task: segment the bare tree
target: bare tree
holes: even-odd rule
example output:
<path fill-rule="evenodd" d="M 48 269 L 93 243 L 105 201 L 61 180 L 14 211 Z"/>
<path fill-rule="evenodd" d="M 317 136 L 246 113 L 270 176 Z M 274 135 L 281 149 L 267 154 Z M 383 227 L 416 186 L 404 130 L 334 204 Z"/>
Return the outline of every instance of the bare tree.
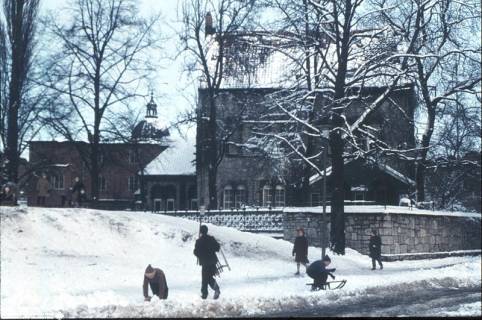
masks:
<path fill-rule="evenodd" d="M 276 0 L 269 2 L 276 7 L 283 17 L 280 27 L 283 32 L 277 32 L 272 35 L 283 39 L 287 44 L 274 49 L 284 54 L 290 62 L 291 67 L 283 66 L 288 69 L 288 76 L 292 78 L 284 88 L 273 96 L 272 109 L 283 113 L 288 121 L 280 128 L 279 122 L 273 122 L 274 131 L 267 134 L 281 141 L 288 151 L 306 164 L 303 176 L 304 189 L 308 186 L 310 171 L 321 175 L 323 167 L 320 158 L 327 147 L 323 133 L 323 127 L 329 127 L 329 144 L 331 151 L 331 175 L 333 183 L 331 192 L 332 232 L 332 246 L 335 252 L 343 254 L 345 249 L 344 230 L 344 162 L 347 157 L 365 156 L 368 152 L 361 143 L 363 137 L 367 139 L 381 152 L 405 158 L 409 150 L 401 149 L 378 137 L 377 129 L 368 126 L 370 116 L 385 104 L 391 103 L 396 111 L 404 112 L 391 97 L 392 93 L 404 87 L 408 65 L 408 59 L 399 53 L 409 53 L 411 49 L 410 44 L 404 49 L 399 37 L 393 37 L 386 23 L 376 18 L 379 9 L 365 1 L 282 1 Z M 266 131 L 260 130 L 259 135 L 266 135 Z M 371 90 L 374 86 L 380 90 Z"/>
<path fill-rule="evenodd" d="M 0 129 L 1 143 L 5 150 L 7 165 L 7 179 L 17 184 L 19 160 L 22 150 L 23 142 L 31 128 L 29 125 L 32 118 L 32 114 L 37 104 L 33 101 L 27 101 L 28 81 L 32 65 L 39 0 L 3 0 L 3 15 L 0 19 L 0 102 L 1 106 L 0 117 Z"/>
<path fill-rule="evenodd" d="M 46 84 L 52 93 L 59 96 L 55 104 L 53 104 L 48 117 L 44 119 L 54 131 L 60 134 L 70 141 L 86 139 L 90 146 L 81 154 L 91 176 L 92 200 L 97 201 L 99 192 L 99 169 L 100 144 L 109 134 L 104 123 L 107 118 L 112 119 L 125 111 L 125 106 L 139 96 L 138 89 L 155 69 L 155 65 L 148 55 L 149 50 L 157 46 L 160 38 L 155 27 L 159 18 L 158 14 L 149 20 L 141 18 L 138 13 L 137 2 L 130 0 L 74 0 L 70 6 L 62 11 L 64 15 L 72 17 L 70 21 L 60 25 L 52 16 L 47 24 L 55 42 L 62 45 L 52 57 L 48 69 Z"/>
<path fill-rule="evenodd" d="M 446 0 L 410 1 L 401 2 L 397 1 L 382 0 L 377 2 L 382 11 L 382 16 L 396 34 L 402 37 L 406 42 L 411 44 L 412 50 L 407 58 L 411 65 L 410 71 L 419 92 L 418 102 L 426 123 L 419 144 L 420 150 L 417 156 L 416 182 L 417 186 L 417 201 L 425 201 L 425 172 L 427 159 L 432 143 L 432 137 L 437 125 L 437 115 L 441 112 L 447 112 L 446 108 L 457 104 L 451 104 L 457 94 L 475 95 L 480 89 L 481 74 L 480 63 L 480 41 L 474 34 L 480 34 L 480 3 L 476 1 L 459 2 Z"/>
<path fill-rule="evenodd" d="M 461 205 L 458 209 L 468 209 L 480 211 L 480 172 L 481 168 L 480 159 L 480 102 L 469 95 L 459 93 L 454 95 L 454 99 L 445 102 L 437 116 L 437 126 L 433 136 L 427 163 L 426 186 L 427 196 L 434 201 L 436 206 L 443 209 L 452 209 L 456 206 Z"/>
<path fill-rule="evenodd" d="M 182 3 L 180 15 L 183 25 L 180 40 L 181 52 L 187 55 L 186 65 L 189 72 L 202 81 L 201 87 L 206 94 L 199 98 L 199 102 L 207 107 L 199 112 L 198 131 L 203 133 L 202 145 L 205 146 L 205 150 L 200 150 L 200 160 L 208 165 L 207 181 L 208 199 L 201 199 L 201 205 L 207 205 L 211 208 L 217 208 L 217 188 L 216 183 L 217 169 L 224 154 L 220 146 L 226 139 L 226 135 L 220 138 L 220 133 L 217 112 L 217 97 L 225 76 L 225 67 L 226 57 L 225 46 L 232 34 L 243 29 L 249 21 L 255 1 L 233 0 L 221 0 L 217 1 L 199 0 L 187 0 Z"/>

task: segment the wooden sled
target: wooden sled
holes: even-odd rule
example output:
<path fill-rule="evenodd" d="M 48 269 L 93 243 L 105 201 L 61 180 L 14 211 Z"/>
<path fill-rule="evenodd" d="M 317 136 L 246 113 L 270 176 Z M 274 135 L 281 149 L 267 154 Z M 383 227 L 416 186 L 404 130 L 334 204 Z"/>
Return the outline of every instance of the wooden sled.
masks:
<path fill-rule="evenodd" d="M 317 286 L 315 288 L 314 283 L 309 283 L 305 285 L 310 285 L 312 291 L 327 290 L 333 290 L 340 289 L 344 287 L 347 281 L 345 280 L 342 280 L 338 281 L 332 281 L 328 282 L 325 284 L 321 285 L 321 287 Z"/>

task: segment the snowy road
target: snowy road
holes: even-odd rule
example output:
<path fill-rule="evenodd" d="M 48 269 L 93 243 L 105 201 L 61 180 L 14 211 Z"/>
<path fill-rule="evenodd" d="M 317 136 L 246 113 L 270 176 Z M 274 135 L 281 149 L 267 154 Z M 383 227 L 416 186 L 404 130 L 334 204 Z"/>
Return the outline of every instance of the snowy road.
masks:
<path fill-rule="evenodd" d="M 351 300 L 344 300 L 340 302 L 335 301 L 326 305 L 309 308 L 297 308 L 289 312 L 286 311 L 282 312 L 266 313 L 262 316 L 271 317 L 283 317 L 298 316 L 307 317 L 328 316 L 364 317 L 405 316 L 449 316 L 453 315 L 464 316 L 474 315 L 480 312 L 481 304 L 481 288 L 478 286 L 473 286 L 457 288 L 436 287 L 426 288 L 422 287 L 418 290 L 414 290 L 414 286 L 421 284 L 419 283 L 412 283 L 404 289 L 399 286 L 395 287 L 387 287 L 379 288 L 379 292 L 375 294 L 374 293 Z"/>

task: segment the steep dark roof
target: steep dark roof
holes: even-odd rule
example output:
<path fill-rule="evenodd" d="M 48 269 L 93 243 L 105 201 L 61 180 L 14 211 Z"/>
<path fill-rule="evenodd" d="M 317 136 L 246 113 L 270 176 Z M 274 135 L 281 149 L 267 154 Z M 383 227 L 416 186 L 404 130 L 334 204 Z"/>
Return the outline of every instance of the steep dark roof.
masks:
<path fill-rule="evenodd" d="M 132 139 L 140 141 L 147 141 L 151 140 L 158 141 L 167 136 L 169 136 L 168 124 L 164 121 L 158 118 L 149 118 L 145 117 L 147 118 L 143 120 L 136 125 L 132 131 Z"/>

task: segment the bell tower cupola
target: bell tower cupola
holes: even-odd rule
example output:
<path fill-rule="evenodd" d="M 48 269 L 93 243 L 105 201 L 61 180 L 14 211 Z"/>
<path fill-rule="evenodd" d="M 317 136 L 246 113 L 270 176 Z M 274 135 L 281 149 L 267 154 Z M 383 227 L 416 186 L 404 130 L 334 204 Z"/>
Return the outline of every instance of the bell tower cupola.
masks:
<path fill-rule="evenodd" d="M 146 112 L 146 118 L 157 118 L 157 106 L 153 99 L 153 93 L 151 90 L 151 98 L 149 102 L 146 107 L 147 107 Z"/>

